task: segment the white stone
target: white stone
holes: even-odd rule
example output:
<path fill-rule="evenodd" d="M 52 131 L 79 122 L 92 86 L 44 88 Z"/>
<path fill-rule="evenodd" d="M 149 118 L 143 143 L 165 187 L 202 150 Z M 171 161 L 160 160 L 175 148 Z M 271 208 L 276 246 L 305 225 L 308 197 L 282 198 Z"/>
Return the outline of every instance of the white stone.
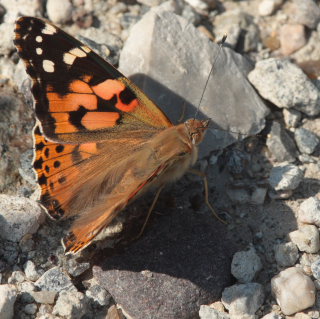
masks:
<path fill-rule="evenodd" d="M 284 191 L 293 190 L 297 188 L 302 180 L 304 175 L 303 171 L 299 167 L 295 165 L 286 163 L 281 163 L 283 164 L 276 165 L 272 167 L 269 178 L 269 183 L 272 188 L 276 191 Z"/>
<path fill-rule="evenodd" d="M 315 300 L 315 293 L 316 295 L 315 287 L 311 279 L 307 276 L 299 269 L 295 267 L 291 267 L 281 272 L 276 276 L 272 278 L 271 282 L 271 286 L 272 292 L 275 295 L 277 302 L 281 308 L 282 312 L 286 315 L 290 315 L 308 308 L 314 304 Z"/>
<path fill-rule="evenodd" d="M 303 223 L 317 225 L 315 226 L 320 227 L 320 200 L 316 197 L 310 197 L 302 202 L 299 208 L 298 215 L 298 220 Z"/>
<path fill-rule="evenodd" d="M 299 250 L 304 252 L 311 253 L 316 253 L 320 250 L 319 232 L 317 227 L 312 225 L 301 225 L 298 230 L 289 233 L 289 236 L 290 240 L 298 246 Z"/>
<path fill-rule="evenodd" d="M 53 314 L 61 316 L 64 316 L 68 318 L 79 319 L 84 315 L 87 313 L 87 303 L 88 301 L 86 296 L 82 293 L 77 291 L 78 292 L 72 292 L 62 291 L 60 293 L 56 303 L 53 309 Z"/>
<path fill-rule="evenodd" d="M 14 285 L 10 285 L 4 284 L 6 285 L 0 285 L 0 309 L 1 319 L 12 319 L 14 315 L 14 304 L 17 297 L 17 291 Z"/>
<path fill-rule="evenodd" d="M 10 284 L 23 283 L 21 282 L 25 281 L 25 276 L 23 272 L 19 270 L 15 270 L 17 271 L 13 271 L 11 275 L 8 279 L 8 283 Z"/>
<path fill-rule="evenodd" d="M 277 8 L 282 4 L 283 0 L 264 0 L 259 3 L 258 11 L 260 16 L 267 16 L 272 15 Z"/>
<path fill-rule="evenodd" d="M 255 69 L 248 74 L 248 79 L 259 92 L 261 96 L 270 101 L 280 108 L 293 108 L 302 112 L 310 116 L 316 115 L 320 113 L 320 92 L 315 85 L 299 67 L 290 61 L 271 58 L 270 59 L 262 60 L 256 63 Z"/>
<path fill-rule="evenodd" d="M 69 0 L 48 0 L 46 5 L 47 13 L 49 18 L 52 22 L 61 24 L 66 22 L 70 20 L 71 18 L 73 6 Z"/>
<path fill-rule="evenodd" d="M 45 214 L 41 208 L 37 203 L 26 198 L 12 196 L 6 195 L 0 195 L 0 238 L 11 241 L 18 242 L 27 234 L 32 234 L 36 232 L 39 226 L 43 222 L 45 218 Z"/>
<path fill-rule="evenodd" d="M 32 281 L 36 281 L 40 276 L 38 272 L 36 270 L 35 264 L 30 260 L 28 260 L 24 266 L 24 273 L 25 271 L 26 278 Z"/>
<path fill-rule="evenodd" d="M 231 272 L 234 277 L 241 283 L 246 283 L 251 282 L 257 273 L 261 270 L 262 266 L 261 260 L 252 246 L 248 251 L 241 251 L 234 254 L 232 261 L 231 268 Z"/>
<path fill-rule="evenodd" d="M 241 316 L 238 318 L 243 318 L 247 315 L 254 315 L 255 313 L 262 304 L 264 299 L 264 294 L 262 285 L 255 283 L 248 283 L 244 284 L 234 285 L 230 287 L 225 288 L 222 294 L 222 298 L 221 300 L 224 305 L 229 311 L 229 315 L 233 318 L 233 316 Z"/>
<path fill-rule="evenodd" d="M 279 266 L 284 267 L 289 266 L 293 266 L 299 257 L 298 249 L 296 245 L 292 242 L 288 242 L 288 243 L 279 244 L 275 245 L 274 252 L 275 250 L 275 258 Z"/>

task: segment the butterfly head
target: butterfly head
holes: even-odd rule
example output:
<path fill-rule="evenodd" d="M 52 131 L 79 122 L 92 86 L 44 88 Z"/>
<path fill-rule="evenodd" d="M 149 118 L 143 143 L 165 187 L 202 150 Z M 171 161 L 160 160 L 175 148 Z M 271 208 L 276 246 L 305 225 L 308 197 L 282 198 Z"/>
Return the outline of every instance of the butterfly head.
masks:
<path fill-rule="evenodd" d="M 192 143 L 192 144 L 196 145 L 202 142 L 203 139 L 206 131 L 209 125 L 210 120 L 204 120 L 190 119 L 185 122 L 185 125 L 190 139 Z"/>

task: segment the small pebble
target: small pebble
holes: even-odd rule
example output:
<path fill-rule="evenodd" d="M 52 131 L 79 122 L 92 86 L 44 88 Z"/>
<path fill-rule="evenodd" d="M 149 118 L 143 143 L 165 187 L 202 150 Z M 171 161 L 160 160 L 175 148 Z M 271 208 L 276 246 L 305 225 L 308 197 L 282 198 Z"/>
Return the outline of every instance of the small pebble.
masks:
<path fill-rule="evenodd" d="M 36 313 L 37 309 L 37 305 L 33 303 L 32 303 L 25 305 L 24 310 L 25 313 L 30 315 L 34 315 Z"/>
<path fill-rule="evenodd" d="M 269 16 L 273 14 L 276 9 L 280 7 L 283 1 L 284 0 L 264 0 L 259 3 L 258 11 L 260 16 Z"/>
<path fill-rule="evenodd" d="M 40 275 L 36 270 L 35 264 L 30 260 L 28 260 L 24 266 L 24 269 L 25 275 L 28 280 L 35 281 L 38 279 L 39 279 Z"/>
<path fill-rule="evenodd" d="M 298 230 L 289 233 L 289 236 L 290 240 L 298 246 L 299 250 L 304 252 L 311 253 L 316 253 L 320 250 L 319 232 L 317 227 L 313 225 L 301 225 Z"/>
<path fill-rule="evenodd" d="M 320 280 L 320 257 L 319 259 L 312 263 L 311 266 L 311 270 L 313 275 L 316 280 Z"/>
<path fill-rule="evenodd" d="M 279 165 L 275 165 L 271 170 L 269 179 L 269 183 L 272 188 L 276 191 L 282 191 L 293 190 L 297 188 L 303 179 L 304 173 L 298 166 L 291 164 L 284 163 Z"/>
<path fill-rule="evenodd" d="M 316 197 L 310 197 L 302 202 L 299 208 L 298 215 L 298 220 L 303 223 L 317 225 L 315 226 L 320 227 L 320 200 Z"/>
<path fill-rule="evenodd" d="M 283 55 L 287 56 L 293 53 L 301 48 L 305 45 L 307 40 L 306 39 L 304 27 L 303 25 L 295 24 L 297 25 L 290 24 L 286 24 L 281 27 L 280 32 L 280 37 L 281 51 Z"/>
<path fill-rule="evenodd" d="M 71 20 L 73 7 L 72 6 L 71 2 L 68 0 L 48 0 L 46 6 L 47 13 L 50 20 L 55 23 L 60 24 L 66 23 L 67 22 Z"/>
<path fill-rule="evenodd" d="M 232 261 L 231 268 L 231 272 L 234 277 L 241 283 L 246 283 L 251 282 L 256 275 L 261 269 L 262 265 L 261 261 L 254 248 L 252 247 L 247 251 L 241 251 L 234 254 Z"/>
<path fill-rule="evenodd" d="M 111 300 L 111 296 L 104 288 L 99 285 L 93 285 L 89 287 L 89 288 L 85 293 L 88 298 L 91 298 L 101 306 L 105 306 L 109 304 Z"/>
<path fill-rule="evenodd" d="M 319 139 L 317 135 L 310 131 L 304 128 L 297 128 L 294 133 L 295 140 L 298 147 L 301 153 L 309 154 L 309 155 L 313 153 L 318 145 L 319 143 Z"/>
<path fill-rule="evenodd" d="M 279 244 L 275 245 L 274 252 L 275 250 L 275 258 L 277 262 L 278 265 L 282 267 L 293 266 L 296 262 L 299 257 L 299 254 L 297 246 L 293 243 L 292 242 L 288 242 L 288 243 Z"/>
<path fill-rule="evenodd" d="M 200 319 L 228 319 L 230 318 L 229 314 L 225 313 L 226 312 L 221 312 L 206 305 L 201 305 L 200 308 L 199 315 Z"/>
<path fill-rule="evenodd" d="M 262 285 L 255 283 L 249 283 L 245 284 L 240 284 L 225 288 L 223 292 L 221 301 L 229 312 L 232 319 L 234 315 L 242 316 L 238 318 L 243 318 L 248 315 L 254 315 L 255 313 L 262 304 L 264 299 L 264 294 Z"/>
<path fill-rule="evenodd" d="M 56 303 L 53 309 L 53 314 L 61 316 L 64 316 L 68 318 L 79 319 L 87 313 L 87 298 L 83 293 L 79 292 L 75 292 L 61 291 L 58 298 Z"/>
<path fill-rule="evenodd" d="M 69 259 L 67 263 L 67 270 L 70 275 L 76 277 L 80 275 L 91 267 L 89 262 L 79 263 L 74 259 Z"/>
<path fill-rule="evenodd" d="M 299 111 L 292 109 L 283 109 L 284 122 L 288 128 L 292 128 L 297 127 L 301 120 L 301 114 Z"/>
<path fill-rule="evenodd" d="M 311 279 L 307 276 L 299 269 L 295 267 L 285 269 L 276 276 L 272 278 L 271 282 L 271 286 L 272 292 L 275 296 L 277 301 L 281 308 L 282 312 L 286 315 L 291 315 L 299 311 L 306 309 L 310 307 L 314 304 L 315 300 L 315 293 L 316 293 L 314 285 Z"/>
<path fill-rule="evenodd" d="M 25 281 L 25 276 L 23 272 L 21 271 L 13 271 L 11 275 L 8 279 L 8 283 L 10 284 L 23 283 L 21 282 Z"/>

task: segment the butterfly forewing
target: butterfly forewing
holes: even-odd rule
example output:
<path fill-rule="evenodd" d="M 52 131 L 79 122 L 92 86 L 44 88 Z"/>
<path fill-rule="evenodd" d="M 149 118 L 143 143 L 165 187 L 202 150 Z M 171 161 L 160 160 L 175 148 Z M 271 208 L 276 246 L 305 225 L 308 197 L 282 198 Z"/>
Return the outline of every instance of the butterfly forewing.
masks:
<path fill-rule="evenodd" d="M 172 125 L 164 113 L 131 82 L 112 66 L 95 53 L 88 47 L 55 26 L 42 20 L 30 17 L 21 17 L 16 24 L 16 34 L 15 43 L 21 56 L 25 62 L 27 71 L 34 81 L 32 90 L 36 103 L 35 107 L 37 116 L 40 120 L 43 132 L 46 137 L 58 142 L 83 142 L 98 141 L 109 138 L 110 135 L 118 135 L 119 131 L 126 130 L 146 130 L 154 128 L 164 128 Z"/>

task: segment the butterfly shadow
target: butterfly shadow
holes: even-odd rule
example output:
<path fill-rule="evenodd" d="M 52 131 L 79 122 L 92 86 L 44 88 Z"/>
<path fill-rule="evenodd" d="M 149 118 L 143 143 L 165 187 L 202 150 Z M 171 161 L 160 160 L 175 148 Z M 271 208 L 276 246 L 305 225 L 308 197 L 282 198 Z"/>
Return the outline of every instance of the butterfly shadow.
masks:
<path fill-rule="evenodd" d="M 184 178 L 172 186 L 168 186 L 159 199 L 155 211 L 161 214 L 154 213 L 143 236 L 129 246 L 115 250 L 106 250 L 98 252 L 92 260 L 94 265 L 99 267 L 103 272 L 111 272 L 115 270 L 121 270 L 137 274 L 144 270 L 159 274 L 163 274 L 167 276 L 187 280 L 208 293 L 214 298 L 218 298 L 223 288 L 232 282 L 230 271 L 231 256 L 236 250 L 236 245 L 226 238 L 227 226 L 215 219 L 204 204 L 196 211 L 190 207 L 190 198 L 202 192 L 203 186 L 200 180 L 190 180 Z M 197 112 L 197 118 L 208 118 L 203 113 L 190 103 L 155 80 L 142 74 L 136 74 L 131 78 L 151 99 L 155 101 L 168 116 L 172 122 L 176 124 L 189 118 L 193 118 Z M 148 195 L 129 206 L 127 214 L 130 214 L 130 210 L 142 210 L 146 213 L 149 207 L 146 203 L 153 195 Z M 169 198 L 175 197 L 175 204 L 168 207 Z M 139 233 L 141 225 L 140 223 L 132 233 Z"/>

